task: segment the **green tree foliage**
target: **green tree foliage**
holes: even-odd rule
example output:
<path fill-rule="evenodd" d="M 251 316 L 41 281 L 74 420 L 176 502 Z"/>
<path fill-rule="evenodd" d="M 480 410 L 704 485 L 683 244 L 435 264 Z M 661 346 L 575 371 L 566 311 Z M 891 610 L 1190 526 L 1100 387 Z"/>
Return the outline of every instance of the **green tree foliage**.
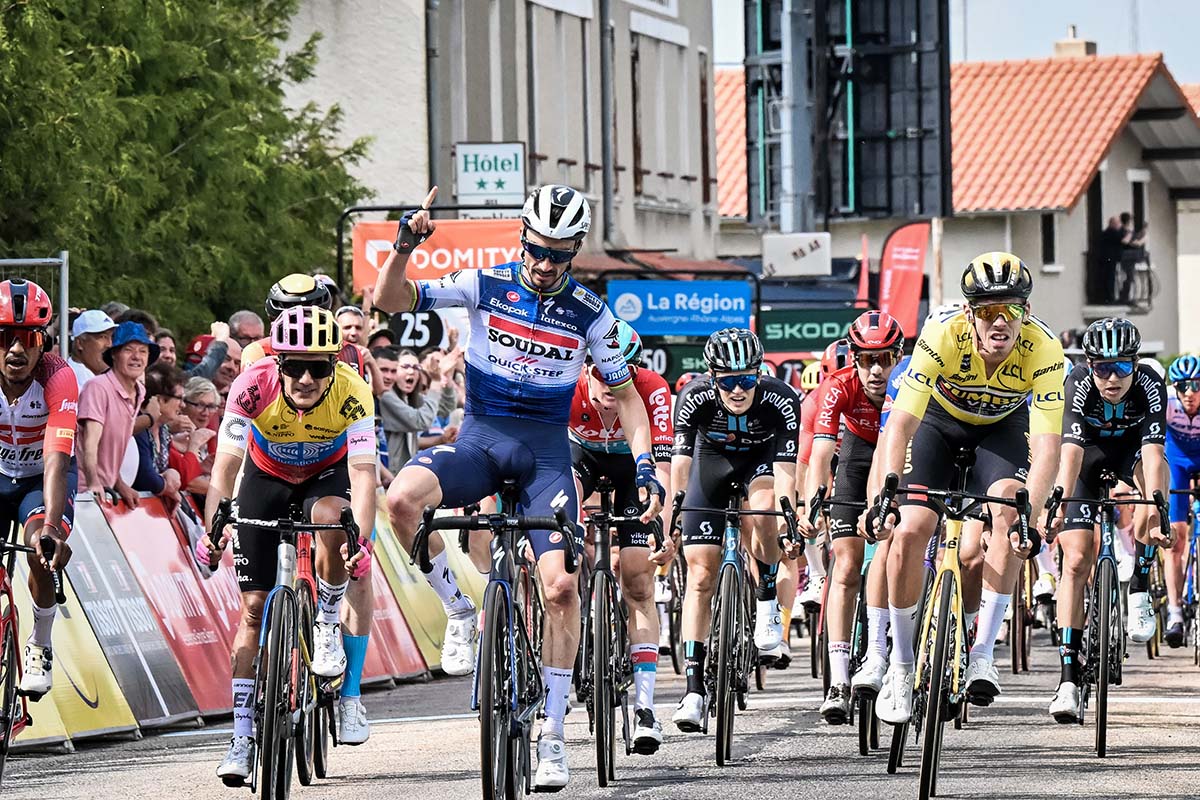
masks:
<path fill-rule="evenodd" d="M 281 52 L 297 0 L 0 0 L 0 257 L 33 257 L 71 251 L 71 304 L 92 306 L 113 298 L 151 311 L 177 330 L 198 331 L 240 306 L 257 308 L 271 282 L 284 273 L 330 264 L 339 210 L 370 194 L 347 171 L 366 154 L 366 139 L 339 147 L 339 109 L 288 108 L 284 87 L 311 77 L 315 67 L 315 37 L 291 54 Z"/>

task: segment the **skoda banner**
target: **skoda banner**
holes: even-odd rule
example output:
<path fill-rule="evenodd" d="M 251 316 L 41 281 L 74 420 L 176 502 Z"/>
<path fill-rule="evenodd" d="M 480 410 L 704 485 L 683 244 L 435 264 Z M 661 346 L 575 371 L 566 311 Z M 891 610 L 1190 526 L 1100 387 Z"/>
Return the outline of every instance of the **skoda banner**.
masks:
<path fill-rule="evenodd" d="M 863 312 L 862 308 L 844 307 L 826 307 L 820 308 L 769 310 L 760 313 L 758 323 L 758 332 L 767 353 L 807 351 L 821 351 L 832 341 L 845 335 L 851 322 Z"/>

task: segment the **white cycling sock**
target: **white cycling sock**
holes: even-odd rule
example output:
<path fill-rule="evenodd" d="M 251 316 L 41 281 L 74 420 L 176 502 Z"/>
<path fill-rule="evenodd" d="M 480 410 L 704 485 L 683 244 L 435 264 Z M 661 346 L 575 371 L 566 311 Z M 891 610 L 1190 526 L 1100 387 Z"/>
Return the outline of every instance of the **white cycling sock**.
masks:
<path fill-rule="evenodd" d="M 1183 621 L 1182 608 L 1181 606 L 1172 605 L 1168 605 L 1168 625 Z"/>
<path fill-rule="evenodd" d="M 542 734 L 563 737 L 563 723 L 569 703 L 569 694 L 571 686 L 572 670 L 543 666 L 542 670 L 546 691 L 545 714 L 546 718 L 541 729 Z"/>
<path fill-rule="evenodd" d="M 639 643 L 629 645 L 629 653 L 632 664 L 636 696 L 635 709 L 653 709 L 653 702 L 656 679 L 658 652 L 658 645 L 654 643 Z"/>
<path fill-rule="evenodd" d="M 253 737 L 254 678 L 232 678 L 233 715 L 233 736 Z"/>
<path fill-rule="evenodd" d="M 448 616 L 457 618 L 470 615 L 474 612 L 470 602 L 459 589 L 454 573 L 449 566 L 446 551 L 445 550 L 431 558 L 433 570 L 425 576 L 430 585 L 441 600 Z"/>
<path fill-rule="evenodd" d="M 976 638 L 970 654 L 973 658 L 980 657 L 993 658 L 995 642 L 1004 621 L 1005 615 L 1011 599 L 1011 595 L 998 593 L 983 587 L 981 595 L 980 609 L 978 613 L 978 624 Z"/>
<path fill-rule="evenodd" d="M 889 613 L 892 635 L 892 665 L 902 665 L 907 669 L 911 669 L 915 661 L 914 650 L 914 641 L 915 629 L 917 622 L 916 617 L 919 603 L 906 608 L 898 608 L 893 605 L 889 604 Z"/>
<path fill-rule="evenodd" d="M 340 624 L 340 606 L 349 584 L 348 580 L 338 585 L 331 584 L 318 576 L 317 581 L 318 597 L 317 622 L 328 625 L 335 624 Z"/>
<path fill-rule="evenodd" d="M 868 632 L 868 653 L 871 658 L 878 658 L 886 663 L 888 654 L 887 645 L 887 633 L 889 621 L 889 609 L 867 606 Z"/>
<path fill-rule="evenodd" d="M 33 630 L 29 641 L 38 646 L 45 647 L 52 647 L 52 629 L 57 611 L 57 605 L 52 604 L 49 608 L 42 608 L 34 601 L 32 605 L 33 619 Z"/>
<path fill-rule="evenodd" d="M 804 549 L 808 565 L 808 573 L 810 580 L 826 577 L 826 570 L 823 558 L 823 549 L 818 540 L 806 540 Z"/>
<path fill-rule="evenodd" d="M 849 684 L 850 680 L 849 671 L 850 649 L 850 643 L 845 641 L 831 641 L 829 645 L 830 679 L 831 686 Z"/>

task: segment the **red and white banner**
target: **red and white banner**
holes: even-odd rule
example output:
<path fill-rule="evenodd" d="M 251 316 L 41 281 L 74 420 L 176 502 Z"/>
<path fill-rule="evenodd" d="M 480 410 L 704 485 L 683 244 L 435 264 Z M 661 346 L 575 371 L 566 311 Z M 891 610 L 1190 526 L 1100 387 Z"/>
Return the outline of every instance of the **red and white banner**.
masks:
<path fill-rule="evenodd" d="M 407 268 L 407 277 L 414 279 L 433 279 L 460 269 L 488 268 L 518 260 L 521 254 L 521 221 L 517 219 L 456 219 L 436 221 L 436 230 L 410 257 Z M 392 251 L 398 228 L 398 221 L 363 221 L 355 224 L 352 231 L 353 288 L 357 292 L 378 282 L 379 272 Z"/>
<path fill-rule="evenodd" d="M 918 309 L 923 281 L 925 256 L 931 223 L 925 221 L 910 223 L 893 230 L 884 243 L 881 265 L 879 308 L 899 321 L 907 337 L 915 337 L 918 333 Z"/>

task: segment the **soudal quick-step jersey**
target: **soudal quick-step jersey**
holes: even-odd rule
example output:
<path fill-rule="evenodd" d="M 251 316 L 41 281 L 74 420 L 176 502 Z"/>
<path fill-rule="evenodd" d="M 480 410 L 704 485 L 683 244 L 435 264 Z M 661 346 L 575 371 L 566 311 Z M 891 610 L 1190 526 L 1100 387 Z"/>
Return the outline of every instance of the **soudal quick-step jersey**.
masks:
<path fill-rule="evenodd" d="M 416 293 L 415 311 L 461 306 L 472 310 L 466 360 L 466 414 L 486 416 L 506 416 L 562 425 L 568 424 L 572 397 L 588 353 L 605 381 L 612 388 L 622 388 L 631 383 L 630 372 L 617 343 L 617 320 L 601 298 L 566 274 L 558 290 L 542 293 L 528 287 L 521 279 L 519 262 L 491 269 L 458 271 L 433 281 L 412 280 Z"/>

